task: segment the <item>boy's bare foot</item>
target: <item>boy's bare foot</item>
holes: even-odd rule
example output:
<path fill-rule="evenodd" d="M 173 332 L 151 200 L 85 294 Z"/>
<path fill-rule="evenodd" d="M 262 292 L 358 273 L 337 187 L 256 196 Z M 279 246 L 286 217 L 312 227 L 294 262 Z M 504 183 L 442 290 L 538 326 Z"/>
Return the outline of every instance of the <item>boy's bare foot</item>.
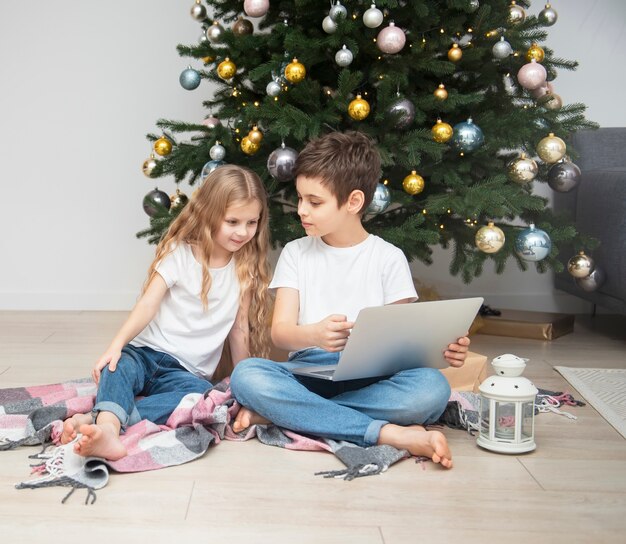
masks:
<path fill-rule="evenodd" d="M 238 433 L 248 428 L 253 425 L 258 424 L 264 425 L 266 424 L 270 424 L 271 422 L 250 409 L 243 407 L 241 407 L 236 417 L 232 427 L 234 432 Z"/>
<path fill-rule="evenodd" d="M 80 426 L 79 430 L 82 435 L 74 446 L 74 451 L 79 455 L 86 457 L 101 457 L 108 460 L 115 461 L 127 455 L 126 449 L 120 440 L 117 430 L 114 425 L 105 423 L 99 424 L 84 424 Z"/>
<path fill-rule="evenodd" d="M 60 444 L 67 444 L 76 438 L 79 430 L 80 426 L 92 423 L 93 419 L 91 414 L 75 414 L 63 422 L 63 431 L 60 438 Z"/>
<path fill-rule="evenodd" d="M 415 425 L 406 427 L 393 424 L 386 424 L 381 429 L 379 437 L 378 444 L 385 444 L 393 446 L 399 449 L 404 449 L 413 455 L 431 458 L 433 462 L 441 464 L 444 468 L 452 468 L 452 458 L 445 435 L 439 431 L 427 431 L 423 426 Z"/>

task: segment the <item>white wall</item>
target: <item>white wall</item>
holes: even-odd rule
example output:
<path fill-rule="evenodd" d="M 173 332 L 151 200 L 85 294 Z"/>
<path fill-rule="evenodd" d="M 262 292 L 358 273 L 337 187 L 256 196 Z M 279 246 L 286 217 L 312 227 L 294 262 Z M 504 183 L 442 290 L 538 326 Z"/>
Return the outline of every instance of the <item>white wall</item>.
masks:
<path fill-rule="evenodd" d="M 1 54 L 0 147 L 2 196 L 0 251 L 0 309 L 127 309 L 132 306 L 152 256 L 153 247 L 133 235 L 148 224 L 140 202 L 154 184 L 141 173 L 141 165 L 152 149 L 143 135 L 156 130 L 155 123 L 159 117 L 192 121 L 204 118 L 201 101 L 209 96 L 206 84 L 191 92 L 181 89 L 177 77 L 190 61 L 177 56 L 176 44 L 195 42 L 201 30 L 188 13 L 193 0 L 111 0 L 107 3 L 72 0 L 57 2 L 34 0 L 3 4 L 0 20 L 0 48 Z M 555 86 L 566 102 L 581 101 L 589 105 L 589 117 L 605 126 L 625 126 L 626 114 L 621 98 L 625 75 L 618 68 L 626 46 L 624 31 L 626 7 L 621 0 L 557 0 L 551 3 L 559 13 L 559 22 L 551 29 L 548 43 L 560 57 L 580 60 L 577 72 L 560 74 Z M 554 297 L 551 276 L 517 272 L 514 262 L 502 277 L 489 271 L 467 287 L 447 273 L 449 259 L 439 250 L 433 267 L 415 266 L 416 274 L 444 294 L 483 294 L 491 306 L 541 309 L 588 308 L 575 297 Z M 171 194 L 176 186 L 171 180 L 159 180 L 159 187 Z M 530 12 L 537 13 L 544 4 L 536 1 Z"/>

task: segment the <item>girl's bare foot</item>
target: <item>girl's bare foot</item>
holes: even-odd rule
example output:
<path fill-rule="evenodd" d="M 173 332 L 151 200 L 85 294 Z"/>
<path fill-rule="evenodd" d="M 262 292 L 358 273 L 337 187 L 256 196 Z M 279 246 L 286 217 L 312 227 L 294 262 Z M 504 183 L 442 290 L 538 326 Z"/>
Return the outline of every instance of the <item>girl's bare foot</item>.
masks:
<path fill-rule="evenodd" d="M 60 444 L 67 444 L 76 438 L 80 426 L 92 423 L 93 419 L 91 414 L 74 414 L 73 416 L 64 421 L 63 427 L 63 431 L 60 438 Z"/>
<path fill-rule="evenodd" d="M 404 449 L 413 455 L 431 458 L 433 462 L 441 464 L 444 468 L 452 468 L 452 458 L 445 435 L 439 431 L 427 431 L 423 426 L 415 425 L 406 427 L 392 424 L 382 426 L 379 437 L 378 444 L 385 444 L 393 446 L 399 449 Z"/>
<path fill-rule="evenodd" d="M 74 446 L 74 451 L 79 455 L 86 457 L 101 457 L 108 460 L 115 461 L 127 455 L 126 449 L 120 440 L 117 430 L 114 425 L 105 423 L 84 425 L 80 426 L 79 430 L 82 435 Z"/>
<path fill-rule="evenodd" d="M 233 431 L 238 433 L 248 428 L 253 425 L 258 424 L 264 425 L 272 423 L 271 422 L 250 409 L 243 407 L 241 407 L 237 415 L 233 424 Z"/>

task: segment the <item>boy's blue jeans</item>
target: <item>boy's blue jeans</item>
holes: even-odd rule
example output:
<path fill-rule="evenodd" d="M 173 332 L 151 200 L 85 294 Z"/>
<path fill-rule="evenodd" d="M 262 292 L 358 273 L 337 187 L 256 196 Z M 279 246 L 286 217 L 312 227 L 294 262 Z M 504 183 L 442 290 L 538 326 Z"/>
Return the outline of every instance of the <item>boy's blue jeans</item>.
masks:
<path fill-rule="evenodd" d="M 337 440 L 345 440 L 361 446 L 371 446 L 377 443 L 381 427 L 388 423 L 402 425 L 434 423 L 445 410 L 450 394 L 450 387 L 442 373 L 435 369 L 421 368 L 402 371 L 389 377 L 336 382 L 294 375 L 290 370 L 299 366 L 333 364 L 338 362 L 339 354 L 327 352 L 318 348 L 310 348 L 293 353 L 288 362 L 282 363 L 256 358 L 247 359 L 237 364 L 231 377 L 231 390 L 238 402 L 279 426 L 299 432 Z"/>
<path fill-rule="evenodd" d="M 112 412 L 120 421 L 123 427 L 134 424 L 144 419 L 160 424 L 165 423 L 182 398 L 188 393 L 204 393 L 213 387 L 211 383 L 193 374 L 180 365 L 178 361 L 169 355 L 149 348 L 126 345 L 123 349 L 115 371 L 111 372 L 107 366 L 102 371 L 93 410 L 94 416 L 101 411 Z M 144 396 L 140 399 L 136 399 L 137 396 Z"/>

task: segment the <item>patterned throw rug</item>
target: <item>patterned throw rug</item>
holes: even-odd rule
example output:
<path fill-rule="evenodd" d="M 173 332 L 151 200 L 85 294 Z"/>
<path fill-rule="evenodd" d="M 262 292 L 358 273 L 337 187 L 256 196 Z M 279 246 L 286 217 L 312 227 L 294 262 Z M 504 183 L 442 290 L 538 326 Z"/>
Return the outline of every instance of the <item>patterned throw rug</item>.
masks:
<path fill-rule="evenodd" d="M 626 369 L 571 368 L 571 367 L 556 366 L 555 368 L 600 414 L 606 420 L 626 439 Z"/>

